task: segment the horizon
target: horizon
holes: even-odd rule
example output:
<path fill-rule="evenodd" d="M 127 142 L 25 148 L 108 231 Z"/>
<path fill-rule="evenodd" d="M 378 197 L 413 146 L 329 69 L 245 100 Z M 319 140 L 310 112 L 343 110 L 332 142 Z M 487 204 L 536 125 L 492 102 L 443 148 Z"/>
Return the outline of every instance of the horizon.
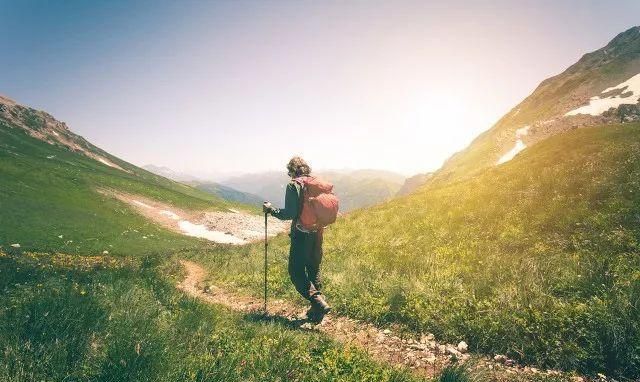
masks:
<path fill-rule="evenodd" d="M 447 2 L 446 8 L 435 2 L 367 3 L 271 3 L 249 2 L 227 3 L 124 3 L 92 4 L 77 2 L 50 4 L 35 1 L 10 4 L 0 19 L 6 31 L 0 37 L 11 52 L 3 64 L 0 92 L 20 103 L 42 110 L 67 123 L 70 129 L 114 155 L 139 166 L 151 164 L 200 177 L 223 173 L 244 174 L 281 170 L 292 155 L 301 155 L 318 169 L 366 169 L 390 171 L 406 176 L 437 170 L 448 157 L 461 150 L 534 90 L 541 81 L 566 69 L 583 55 L 604 46 L 616 35 L 633 26 L 640 4 L 630 1 L 620 2 L 613 12 L 605 3 L 568 1 L 559 3 L 507 2 L 479 2 L 465 7 L 461 2 Z"/>

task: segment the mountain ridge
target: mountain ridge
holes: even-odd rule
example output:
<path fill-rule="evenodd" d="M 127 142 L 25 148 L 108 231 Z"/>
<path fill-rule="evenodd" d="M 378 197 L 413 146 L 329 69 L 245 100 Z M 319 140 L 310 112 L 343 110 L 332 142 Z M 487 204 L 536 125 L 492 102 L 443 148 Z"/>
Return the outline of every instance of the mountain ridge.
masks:
<path fill-rule="evenodd" d="M 511 158 L 520 151 L 558 133 L 578 128 L 607 125 L 623 122 L 631 122 L 640 120 L 640 104 L 625 104 L 597 115 L 580 114 L 572 115 L 567 114 L 601 94 L 605 90 L 620 84 L 640 73 L 640 26 L 635 26 L 617 35 L 605 46 L 582 56 L 579 60 L 560 73 L 541 81 L 531 94 L 526 97 L 503 116 L 489 129 L 479 135 L 464 149 L 450 156 L 436 173 L 430 182 L 439 183 L 471 176 L 488 167 L 501 163 L 501 159 L 509 154 Z M 609 97 L 620 95 L 624 97 L 623 90 L 603 95 Z"/>

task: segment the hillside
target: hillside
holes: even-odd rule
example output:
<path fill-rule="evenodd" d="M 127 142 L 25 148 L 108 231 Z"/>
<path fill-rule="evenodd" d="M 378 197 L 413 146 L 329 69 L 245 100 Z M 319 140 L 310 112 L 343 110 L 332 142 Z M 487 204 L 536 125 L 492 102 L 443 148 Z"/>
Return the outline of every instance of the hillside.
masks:
<path fill-rule="evenodd" d="M 0 310 L 0 380 L 16 382 L 77 380 L 82 381 L 224 381 L 341 380 L 420 381 L 419 377 L 377 362 L 359 349 L 340 344 L 319 333 L 292 330 L 275 317 L 239 314 L 222 307 L 202 304 L 174 288 L 184 275 L 177 259 L 187 251 L 215 253 L 226 246 L 178 234 L 144 217 L 158 204 L 170 206 L 182 214 L 190 211 L 220 213 L 232 207 L 242 209 L 243 205 L 228 203 L 220 198 L 147 172 L 108 154 L 71 132 L 66 126 L 49 115 L 2 98 L 0 107 Z M 133 206 L 114 195 L 136 195 Z"/>
<path fill-rule="evenodd" d="M 430 172 L 428 173 L 417 174 L 410 177 L 405 180 L 402 186 L 397 192 L 396 196 L 403 196 L 408 195 L 412 193 L 430 180 L 434 173 Z"/>
<path fill-rule="evenodd" d="M 379 323 L 400 323 L 412 330 L 433 332 L 438 337 L 454 342 L 465 339 L 473 349 L 491 354 L 505 354 L 522 362 L 590 373 L 600 372 L 634 378 L 640 377 L 640 327 L 635 317 L 640 316 L 640 253 L 638 249 L 640 204 L 640 123 L 575 131 L 557 135 L 536 145 L 504 165 L 493 168 L 469 180 L 437 188 L 423 188 L 408 196 L 372 208 L 354 212 L 328 230 L 324 240 L 327 260 L 324 264 L 326 294 L 340 312 Z M 219 253 L 207 260 L 216 271 L 216 281 L 245 286 L 248 291 L 259 290 L 259 277 L 250 271 L 259 267 L 260 246 L 255 246 L 253 256 L 231 250 L 224 256 Z M 288 239 L 283 236 L 271 246 L 279 268 L 285 269 Z M 288 277 L 283 269 L 271 287 L 279 293 L 295 296 L 288 286 Z"/>
<path fill-rule="evenodd" d="M 361 170 L 326 170 L 314 172 L 314 174 L 333 183 L 335 193 L 340 199 L 340 212 L 348 212 L 356 209 L 371 206 L 383 202 L 392 198 L 402 186 L 404 180 L 403 176 L 389 171 L 365 169 Z M 290 180 L 287 174 L 283 172 L 269 172 L 237 176 L 221 182 L 222 184 L 249 194 L 257 195 L 278 205 L 284 204 L 285 186 Z"/>
<path fill-rule="evenodd" d="M 46 113 L 22 106 L 3 97 L 0 101 L 0 177 L 0 202 L 3 212 L 0 218 L 0 246 L 6 248 L 12 244 L 19 244 L 24 250 L 70 251 L 74 253 L 95 254 L 105 252 L 123 254 L 130 250 L 136 253 L 146 253 L 198 243 L 152 223 L 110 195 L 114 192 L 146 198 L 187 211 L 225 211 L 229 209 L 246 209 L 243 205 L 228 202 L 218 197 L 150 173 L 119 159 L 96 147 L 72 132 L 65 125 Z"/>
<path fill-rule="evenodd" d="M 618 35 L 603 48 L 587 54 L 560 74 L 542 81 L 532 94 L 517 105 L 497 122 L 492 128 L 479 136 L 464 150 L 449 158 L 435 176 L 433 181 L 442 181 L 459 179 L 476 173 L 480 170 L 507 161 L 522 150 L 559 133 L 578 128 L 640 120 L 640 27 L 634 27 Z"/>
<path fill-rule="evenodd" d="M 215 182 L 199 181 L 198 180 L 185 183 L 197 189 L 213 195 L 215 195 L 227 201 L 240 203 L 253 206 L 257 208 L 261 206 L 264 200 L 264 199 L 259 196 L 246 192 L 242 192 L 230 187 Z"/>

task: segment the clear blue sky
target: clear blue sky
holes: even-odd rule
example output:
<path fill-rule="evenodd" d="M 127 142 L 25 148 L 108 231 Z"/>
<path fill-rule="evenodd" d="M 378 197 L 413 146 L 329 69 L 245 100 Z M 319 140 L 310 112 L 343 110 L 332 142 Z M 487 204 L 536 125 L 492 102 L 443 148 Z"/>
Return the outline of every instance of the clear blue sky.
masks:
<path fill-rule="evenodd" d="M 225 171 L 246 172 L 281 169 L 292 154 L 302 154 L 317 168 L 383 168 L 408 174 L 433 170 L 532 91 L 540 81 L 565 69 L 582 55 L 603 46 L 618 33 L 640 23 L 640 1 L 266 1 L 191 2 L 187 1 L 0 1 L 0 92 L 19 102 L 45 110 L 67 123 L 71 129 L 113 154 L 139 165 L 151 163 L 197 174 Z"/>

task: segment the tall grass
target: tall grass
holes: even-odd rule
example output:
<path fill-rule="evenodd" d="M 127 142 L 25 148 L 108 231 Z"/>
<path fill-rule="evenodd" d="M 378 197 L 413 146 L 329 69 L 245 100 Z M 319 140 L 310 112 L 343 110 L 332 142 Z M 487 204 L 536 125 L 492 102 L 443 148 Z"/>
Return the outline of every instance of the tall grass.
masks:
<path fill-rule="evenodd" d="M 474 351 L 505 354 L 521 362 L 555 368 L 636 378 L 640 377 L 640 186 L 640 124 L 579 130 L 551 138 L 523 152 L 512 161 L 466 181 L 421 190 L 412 195 L 369 209 L 354 212 L 327 231 L 325 238 L 324 277 L 327 298 L 341 313 L 382 324 L 397 323 L 410 330 L 434 332 L 440 339 L 453 342 L 466 340 Z M 259 291 L 262 246 L 231 249 L 197 257 L 208 264 L 216 280 L 250 291 Z M 274 239 L 271 246 L 271 291 L 298 300 L 286 274 L 287 237 Z"/>
<path fill-rule="evenodd" d="M 0 381 L 294 381 L 412 381 L 417 380 L 404 372 L 381 366 L 359 351 L 337 345 L 322 335 L 292 330 L 278 323 L 236 314 L 221 308 L 207 306 L 176 292 L 173 282 L 181 268 L 163 258 L 147 258 L 141 261 L 119 260 L 102 257 L 85 257 L 24 253 L 7 254 L 0 252 L 0 371 Z"/>

